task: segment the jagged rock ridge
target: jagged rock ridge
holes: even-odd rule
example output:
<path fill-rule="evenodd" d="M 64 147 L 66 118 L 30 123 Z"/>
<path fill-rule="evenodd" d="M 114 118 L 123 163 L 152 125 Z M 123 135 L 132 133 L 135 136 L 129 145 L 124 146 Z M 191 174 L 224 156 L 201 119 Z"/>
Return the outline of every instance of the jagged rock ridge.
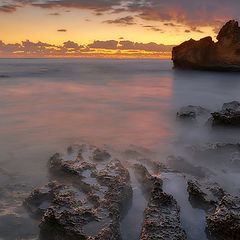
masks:
<path fill-rule="evenodd" d="M 230 20 L 222 27 L 217 37 L 218 42 L 214 42 L 211 37 L 207 37 L 203 38 L 198 41 L 191 39 L 173 48 L 172 53 L 172 57 L 174 68 L 183 69 L 207 70 L 224 71 L 240 71 L 240 28 L 237 21 L 233 20 Z"/>

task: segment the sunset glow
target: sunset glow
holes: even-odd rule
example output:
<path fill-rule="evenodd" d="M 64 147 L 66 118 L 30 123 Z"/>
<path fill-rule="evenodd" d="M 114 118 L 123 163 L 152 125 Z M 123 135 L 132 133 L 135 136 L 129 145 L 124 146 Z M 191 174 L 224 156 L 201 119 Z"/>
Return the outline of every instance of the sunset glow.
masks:
<path fill-rule="evenodd" d="M 224 21 L 235 16 L 234 8 L 230 11 L 224 11 L 221 6 L 215 6 L 215 10 L 212 12 L 212 4 L 208 3 L 202 4 L 195 1 L 188 3 L 188 0 L 184 0 L 181 5 L 176 0 L 172 0 L 167 2 L 148 0 L 139 2 L 120 0 L 107 1 L 63 0 L 54 1 L 50 0 L 2 0 L 0 3 L 0 25 L 1 29 L 0 50 L 0 57 L 69 57 L 94 58 L 169 58 L 171 54 L 171 50 L 173 46 L 191 38 L 196 39 L 209 35 L 215 39 L 217 31 Z M 120 42 L 127 41 L 124 47 Z M 72 46 L 66 44 L 71 42 Z M 184 8 L 183 5 L 189 6 Z"/>

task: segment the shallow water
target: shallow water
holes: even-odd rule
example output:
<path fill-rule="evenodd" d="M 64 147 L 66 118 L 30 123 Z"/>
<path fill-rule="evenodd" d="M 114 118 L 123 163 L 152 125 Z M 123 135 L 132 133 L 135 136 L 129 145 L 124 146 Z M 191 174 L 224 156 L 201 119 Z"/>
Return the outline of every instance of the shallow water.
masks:
<path fill-rule="evenodd" d="M 193 208 L 190 203 L 188 199 L 187 185 L 186 181 L 183 176 L 181 176 L 175 173 L 162 173 L 162 174 L 165 178 L 163 182 L 163 191 L 167 193 L 172 195 L 177 201 L 180 208 L 180 214 L 181 222 L 183 227 L 186 232 L 188 240 L 194 240 L 196 239 L 207 240 L 207 237 L 205 231 L 206 226 L 205 221 L 205 217 L 206 215 L 204 211 L 199 209 Z"/>
<path fill-rule="evenodd" d="M 95 60 L 73 59 L 0 59 L 0 75 L 10 76 L 6 78 L 0 78 L 0 130 L 1 134 L 0 139 L 0 187 L 4 188 L 7 184 L 22 183 L 28 185 L 27 192 L 33 186 L 41 186 L 48 182 L 47 161 L 54 152 L 62 152 L 67 146 L 84 141 L 99 145 L 106 144 L 116 147 L 125 147 L 131 144 L 150 148 L 158 153 L 157 160 L 164 161 L 168 154 L 186 154 L 183 150 L 183 145 L 210 142 L 239 142 L 240 135 L 238 130 L 212 131 L 203 127 L 204 122 L 200 122 L 197 126 L 186 126 L 176 123 L 175 118 L 176 113 L 180 107 L 190 104 L 203 106 L 212 111 L 220 108 L 225 101 L 240 100 L 240 82 L 238 73 L 223 73 L 188 71 L 174 71 L 170 60 Z M 28 238 L 36 235 L 38 231 L 37 224 L 28 229 L 28 224 L 31 220 L 26 212 L 17 230 L 16 229 L 16 220 L 13 216 L 0 214 L 0 239 Z M 223 173 L 222 169 L 218 169 L 217 159 L 214 159 L 210 167 L 200 160 L 196 165 L 204 165 L 213 171 L 218 182 L 222 183 L 226 189 L 236 194 L 240 193 L 239 188 L 239 178 L 237 173 L 233 173 L 229 170 Z"/>
<path fill-rule="evenodd" d="M 135 176 L 134 170 L 131 168 L 129 168 L 130 178 L 133 191 L 132 203 L 130 209 L 127 211 L 126 216 L 124 216 L 122 220 L 120 225 L 121 229 L 122 239 L 125 240 L 132 239 L 130 240 L 135 240 L 139 239 L 141 232 L 144 216 L 144 210 L 147 206 L 148 201 L 147 200 L 143 194 L 142 187 L 140 183 L 137 180 Z"/>

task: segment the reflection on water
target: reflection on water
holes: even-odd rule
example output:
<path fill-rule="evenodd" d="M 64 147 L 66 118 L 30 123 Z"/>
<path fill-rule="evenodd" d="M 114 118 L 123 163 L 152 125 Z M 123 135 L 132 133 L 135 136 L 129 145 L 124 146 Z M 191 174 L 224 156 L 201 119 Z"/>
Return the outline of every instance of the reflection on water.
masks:
<path fill-rule="evenodd" d="M 47 181 L 46 161 L 53 153 L 61 151 L 67 146 L 75 142 L 86 141 L 96 144 L 110 144 L 116 146 L 125 146 L 129 144 L 133 144 L 151 148 L 159 152 L 175 153 L 175 148 L 169 149 L 169 143 L 179 140 L 181 144 L 221 140 L 239 141 L 239 131 L 223 134 L 217 132 L 213 133 L 200 126 L 193 128 L 186 128 L 175 123 L 175 115 L 180 106 L 191 104 L 204 106 L 211 110 L 221 107 L 223 102 L 239 99 L 240 80 L 237 74 L 182 71 L 173 71 L 170 60 L 103 60 L 63 59 L 0 59 L 0 74 L 9 77 L 0 78 L 0 133 L 0 170 L 0 175 L 6 171 L 19 183 L 24 183 L 29 185 L 44 185 Z M 12 231 L 11 226 L 6 233 L 6 226 L 0 218 L 0 233 L 5 227 L 5 236 Z M 236 178 L 227 178 L 224 184 L 230 186 L 236 183 Z M 4 174 L 0 187 L 5 186 L 7 179 Z M 164 160 L 163 156 L 159 154 L 159 160 Z"/>

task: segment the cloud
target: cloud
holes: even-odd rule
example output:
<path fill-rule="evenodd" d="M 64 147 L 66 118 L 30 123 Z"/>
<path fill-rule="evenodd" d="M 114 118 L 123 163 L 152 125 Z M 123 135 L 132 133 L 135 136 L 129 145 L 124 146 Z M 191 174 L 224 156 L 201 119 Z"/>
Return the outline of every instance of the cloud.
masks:
<path fill-rule="evenodd" d="M 153 52 L 170 52 L 174 46 L 175 45 L 170 45 L 158 44 L 153 42 L 147 43 L 141 43 L 129 41 L 120 41 L 119 44 L 119 49 L 130 50 L 139 50 Z"/>
<path fill-rule="evenodd" d="M 97 14 L 101 14 L 106 11 L 113 9 L 114 6 L 118 6 L 121 5 L 122 1 L 126 1 L 124 0 L 90 0 L 92 1 L 86 0 L 43 0 L 39 1 L 33 0 L 13 0 L 23 4 L 28 4 L 33 6 L 47 9 L 62 8 L 74 8 L 81 9 L 92 10 Z"/>
<path fill-rule="evenodd" d="M 134 0 L 134 1 L 129 2 L 127 9 L 135 14 L 138 13 L 139 17 L 146 20 L 159 21 L 168 21 L 173 20 L 180 23 L 191 26 L 197 26 L 216 25 L 221 24 L 230 18 L 238 18 L 239 14 L 240 1 L 236 0 L 229 0 L 227 5 L 224 0 L 200 0 L 172 0 L 164 1 L 148 0 L 138 1 Z"/>
<path fill-rule="evenodd" d="M 192 28 L 191 26 L 191 31 L 197 32 L 200 33 L 205 33 L 197 28 L 198 27 L 193 26 Z"/>
<path fill-rule="evenodd" d="M 156 27 L 157 26 L 148 25 L 144 25 L 143 27 L 148 29 L 152 31 L 164 33 L 165 31 L 160 28 Z"/>
<path fill-rule="evenodd" d="M 95 41 L 91 44 L 88 45 L 89 48 L 104 49 L 117 49 L 118 41 L 112 40 L 105 41 L 101 41 L 97 40 L 98 41 Z"/>
<path fill-rule="evenodd" d="M 126 40 L 120 41 L 119 42 L 114 40 L 109 40 L 107 41 L 94 41 L 94 43 L 88 45 L 89 48 L 104 49 L 108 49 L 117 50 L 115 49 L 124 50 L 138 50 L 142 51 L 159 52 L 170 52 L 172 48 L 175 45 L 170 45 L 158 44 L 153 42 L 147 43 L 140 43 Z"/>
<path fill-rule="evenodd" d="M 103 23 L 112 24 L 127 25 L 132 25 L 136 24 L 134 20 L 134 17 L 130 16 L 125 16 L 127 17 L 118 18 L 114 20 L 109 20 L 103 21 Z"/>
<path fill-rule="evenodd" d="M 56 12 L 55 13 L 51 13 L 48 15 L 55 16 L 60 16 L 61 14 Z"/>
<path fill-rule="evenodd" d="M 79 45 L 78 43 L 71 41 L 64 42 L 62 45 L 57 45 L 41 42 L 34 42 L 27 40 L 20 43 L 11 44 L 7 44 L 0 40 L 0 57 L 109 57 L 113 56 L 118 57 L 122 56 L 133 57 L 158 57 L 162 55 L 162 54 L 167 55 L 166 54 L 170 55 L 169 52 L 171 52 L 173 45 L 168 45 L 158 44 L 153 42 L 149 43 L 141 43 L 129 41 L 114 41 L 116 40 L 101 41 L 99 40 L 87 45 Z"/>
<path fill-rule="evenodd" d="M 78 45 L 78 44 L 72 41 L 68 41 L 63 43 L 63 47 L 67 49 L 71 49 L 78 50 L 83 48 L 83 46 L 82 45 Z"/>
<path fill-rule="evenodd" d="M 18 6 L 16 5 L 10 4 L 8 5 L 0 5 L 0 12 L 11 13 L 15 11 L 16 11 L 16 10 Z"/>
<path fill-rule="evenodd" d="M 56 30 L 59 32 L 67 32 L 67 29 L 60 29 Z"/>
<path fill-rule="evenodd" d="M 145 20 L 160 21 L 166 22 L 165 25 L 174 27 L 172 21 L 191 26 L 211 26 L 216 27 L 223 24 L 226 20 L 239 18 L 240 0 L 234 0 L 223 0 L 167 0 L 169 1 L 161 0 L 5 0 L 4 4 L 0 4 L 0 12 L 11 13 L 17 10 L 17 8 L 29 5 L 46 9 L 55 9 L 62 8 L 69 9 L 71 8 L 84 9 L 92 11 L 98 15 L 108 12 L 113 13 L 126 12 Z M 119 18 L 114 20 L 107 20 L 106 23 L 120 23 L 128 25 L 126 20 Z M 128 16 L 130 20 L 130 25 L 132 16 Z"/>
<path fill-rule="evenodd" d="M 166 23 L 164 23 L 165 26 L 176 27 L 178 27 L 182 25 L 172 23 L 170 22 Z"/>

